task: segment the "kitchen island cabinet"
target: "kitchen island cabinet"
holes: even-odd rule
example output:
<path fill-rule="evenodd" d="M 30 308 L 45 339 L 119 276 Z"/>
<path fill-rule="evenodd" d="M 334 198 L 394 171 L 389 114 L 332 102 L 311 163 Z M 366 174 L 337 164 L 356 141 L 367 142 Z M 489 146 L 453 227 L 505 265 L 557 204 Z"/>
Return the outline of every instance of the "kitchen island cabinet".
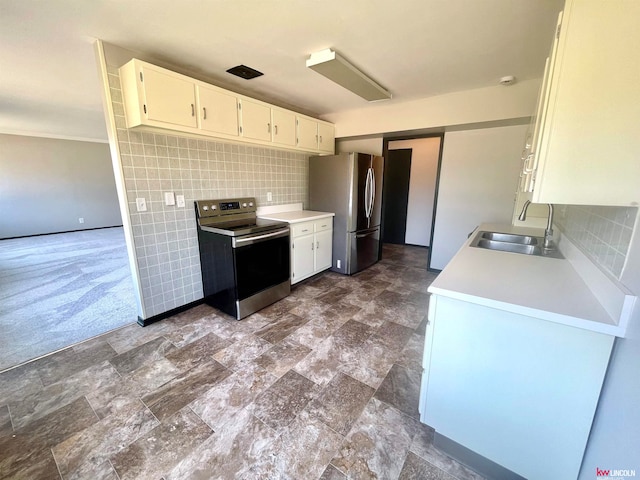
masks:
<path fill-rule="evenodd" d="M 566 239 L 560 239 L 566 250 L 564 259 L 531 256 L 472 247 L 474 233 L 429 288 L 430 298 L 419 408 L 421 421 L 436 429 L 435 445 L 482 472 L 497 477 L 506 470 L 525 478 L 577 478 L 615 338 L 625 335 L 627 314 L 633 307 L 634 297 L 624 290 L 612 296 L 623 305 L 612 309 L 612 302 L 602 302 L 568 259 L 575 255 Z M 542 230 L 507 226 L 483 225 L 478 230 L 541 236 Z"/>
<path fill-rule="evenodd" d="M 279 212 L 259 213 L 258 217 L 273 220 L 290 222 L 291 236 L 291 284 L 294 284 L 330 268 L 332 264 L 333 222 L 334 213 L 301 210 Z"/>
<path fill-rule="evenodd" d="M 640 2 L 628 1 L 606 2 L 599 0 L 567 0 L 559 21 L 552 49 L 547 63 L 531 139 L 525 147 L 521 189 L 522 196 L 535 203 L 637 206 L 640 202 L 640 190 L 636 182 L 640 176 L 640 163 L 636 157 L 640 148 L 640 137 L 637 133 L 637 126 L 640 119 L 640 63 L 637 59 L 640 48 L 640 31 L 637 20 L 640 16 Z"/>

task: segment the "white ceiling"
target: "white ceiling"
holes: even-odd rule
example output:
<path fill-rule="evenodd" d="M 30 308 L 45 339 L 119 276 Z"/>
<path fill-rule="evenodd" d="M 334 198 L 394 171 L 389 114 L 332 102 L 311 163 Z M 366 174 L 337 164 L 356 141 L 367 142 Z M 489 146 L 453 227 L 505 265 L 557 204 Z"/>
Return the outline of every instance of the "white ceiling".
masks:
<path fill-rule="evenodd" d="M 107 140 L 93 44 L 97 39 L 148 55 L 210 79 L 212 83 L 312 115 L 319 115 L 360 108 L 368 103 L 305 67 L 305 59 L 313 52 L 332 47 L 394 94 L 391 102 L 427 97 L 449 92 L 495 85 L 501 76 L 514 75 L 520 80 L 540 78 L 562 0 L 123 0 L 3 0 L 0 9 L 0 132 Z M 241 63 L 264 72 L 264 76 L 248 81 L 231 76 L 224 71 Z"/>

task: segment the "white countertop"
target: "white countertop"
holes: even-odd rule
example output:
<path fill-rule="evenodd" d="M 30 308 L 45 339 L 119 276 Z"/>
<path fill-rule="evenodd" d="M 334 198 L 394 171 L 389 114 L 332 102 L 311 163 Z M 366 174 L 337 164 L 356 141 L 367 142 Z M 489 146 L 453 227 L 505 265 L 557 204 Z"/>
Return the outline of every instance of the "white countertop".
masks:
<path fill-rule="evenodd" d="M 624 336 L 625 328 L 618 325 L 618 321 L 607 312 L 569 261 L 565 259 L 550 258 L 490 250 L 468 246 L 479 230 L 544 236 L 542 229 L 501 225 L 483 224 L 476 230 L 427 290 L 431 293 L 532 317 L 611 335 Z"/>
<path fill-rule="evenodd" d="M 291 211 L 274 213 L 263 213 L 257 215 L 261 218 L 272 220 L 283 221 L 287 222 L 291 224 L 315 220 L 335 216 L 335 213 L 304 210 Z"/>

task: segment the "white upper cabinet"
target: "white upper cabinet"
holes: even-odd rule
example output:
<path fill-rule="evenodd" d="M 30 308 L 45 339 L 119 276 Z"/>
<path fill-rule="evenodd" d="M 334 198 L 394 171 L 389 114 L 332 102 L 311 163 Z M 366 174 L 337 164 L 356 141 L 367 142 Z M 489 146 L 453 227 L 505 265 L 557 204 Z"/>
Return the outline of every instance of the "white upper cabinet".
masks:
<path fill-rule="evenodd" d="M 522 182 L 531 202 L 543 203 L 606 205 L 640 205 L 640 162 L 637 155 L 640 150 L 640 136 L 637 131 L 640 120 L 640 63 L 637 56 L 640 51 L 640 30 L 637 25 L 640 14 L 640 2 L 628 1 L 604 2 L 600 0 L 567 0 L 556 40 L 549 60 L 542 92 L 542 102 L 536 117 L 536 128 L 532 145 L 533 156 L 526 161 L 523 175 L 530 175 Z"/>
<path fill-rule="evenodd" d="M 238 111 L 238 97 L 234 94 L 225 90 L 209 86 L 197 85 L 197 90 L 199 128 L 211 132 L 234 136 L 237 136 L 239 132 Z"/>
<path fill-rule="evenodd" d="M 298 116 L 296 117 L 297 127 L 297 146 L 306 150 L 318 150 L 317 126 L 317 122 L 307 117 Z"/>
<path fill-rule="evenodd" d="M 271 110 L 269 106 L 261 102 L 250 99 L 246 97 L 241 97 L 241 107 L 240 111 L 241 125 L 240 131 L 243 138 L 265 141 L 271 142 L 271 133 L 272 129 L 271 122 Z"/>
<path fill-rule="evenodd" d="M 321 153 L 333 154 L 335 151 L 335 132 L 334 125 L 308 117 L 298 115 L 296 118 L 297 128 L 297 147 L 307 150 L 315 150 Z"/>
<path fill-rule="evenodd" d="M 335 130 L 334 125 L 324 122 L 317 122 L 318 128 L 318 148 L 320 152 L 325 153 L 334 154 L 335 150 Z"/>
<path fill-rule="evenodd" d="M 332 124 L 305 117 L 300 117 L 294 112 L 229 91 L 137 59 L 132 59 L 120 68 L 119 72 L 123 94 L 127 128 L 146 127 L 167 129 L 184 133 L 201 135 L 260 145 L 314 153 L 334 153 L 334 128 Z M 300 131 L 296 124 L 297 118 L 303 118 L 308 126 L 303 142 L 299 141 Z M 319 125 L 323 130 L 319 134 Z"/>
<path fill-rule="evenodd" d="M 296 145 L 296 117 L 294 113 L 290 111 L 277 108 L 271 109 L 272 115 L 272 140 L 273 142 L 281 145 L 294 146 Z"/>
<path fill-rule="evenodd" d="M 170 128 L 177 126 L 197 128 L 195 84 L 182 76 L 147 63 L 136 60 L 133 60 L 121 68 L 122 83 L 128 87 L 123 87 L 128 128 L 144 124 Z"/>

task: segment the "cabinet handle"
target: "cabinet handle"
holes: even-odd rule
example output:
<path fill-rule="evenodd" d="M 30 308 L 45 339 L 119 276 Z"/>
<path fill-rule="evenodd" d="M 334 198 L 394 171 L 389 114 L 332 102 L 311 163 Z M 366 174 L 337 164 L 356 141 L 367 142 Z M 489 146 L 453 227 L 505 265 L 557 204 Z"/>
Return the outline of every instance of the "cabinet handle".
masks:
<path fill-rule="evenodd" d="M 205 121 L 207 117 L 206 108 L 207 107 L 203 107 L 203 118 Z"/>
<path fill-rule="evenodd" d="M 319 140 L 319 139 L 318 135 L 315 136 L 316 142 L 316 144 Z"/>
<path fill-rule="evenodd" d="M 301 232 L 307 232 L 308 230 L 309 229 L 305 229 L 301 230 Z"/>
<path fill-rule="evenodd" d="M 319 249 L 319 241 L 317 241 L 316 244 L 316 248 Z"/>
<path fill-rule="evenodd" d="M 311 247 L 312 247 L 311 249 L 313 252 L 314 248 L 314 244 L 312 241 Z"/>
<path fill-rule="evenodd" d="M 195 116 L 195 105 L 193 103 L 191 104 L 192 116 Z"/>
<path fill-rule="evenodd" d="M 278 127 L 276 124 L 274 127 L 275 131 L 275 135 L 278 135 Z"/>
<path fill-rule="evenodd" d="M 271 124 L 269 123 L 267 123 L 267 127 L 268 133 L 271 133 Z"/>
<path fill-rule="evenodd" d="M 533 173 L 533 163 L 534 153 L 530 153 L 526 158 L 524 162 L 523 169 L 523 173 L 528 174 Z"/>
<path fill-rule="evenodd" d="M 322 143 L 322 136 L 319 136 L 319 143 Z"/>

